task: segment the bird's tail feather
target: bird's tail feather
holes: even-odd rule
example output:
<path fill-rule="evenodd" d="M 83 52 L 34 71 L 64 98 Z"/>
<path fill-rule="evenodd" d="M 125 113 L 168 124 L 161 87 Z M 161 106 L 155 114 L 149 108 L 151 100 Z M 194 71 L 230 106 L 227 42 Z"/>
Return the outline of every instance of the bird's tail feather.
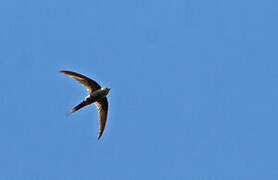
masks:
<path fill-rule="evenodd" d="M 70 112 L 71 113 L 73 113 L 85 106 L 89 104 L 85 101 L 82 101 L 82 102 L 73 108 Z"/>

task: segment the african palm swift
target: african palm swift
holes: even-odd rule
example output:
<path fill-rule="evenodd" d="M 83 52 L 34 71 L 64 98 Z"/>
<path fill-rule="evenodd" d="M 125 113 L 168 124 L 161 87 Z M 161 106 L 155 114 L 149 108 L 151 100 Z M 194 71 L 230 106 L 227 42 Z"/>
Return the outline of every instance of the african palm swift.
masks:
<path fill-rule="evenodd" d="M 108 108 L 108 102 L 106 97 L 108 94 L 110 90 L 109 88 L 101 88 L 101 87 L 98 83 L 91 79 L 83 75 L 74 72 L 68 71 L 60 71 L 60 72 L 69 76 L 73 78 L 86 87 L 89 94 L 80 104 L 73 108 L 70 112 L 71 113 L 75 112 L 83 107 L 91 104 L 94 103 L 97 107 L 99 115 L 99 129 L 98 140 L 100 139 L 104 131 L 105 126 L 106 124 Z"/>

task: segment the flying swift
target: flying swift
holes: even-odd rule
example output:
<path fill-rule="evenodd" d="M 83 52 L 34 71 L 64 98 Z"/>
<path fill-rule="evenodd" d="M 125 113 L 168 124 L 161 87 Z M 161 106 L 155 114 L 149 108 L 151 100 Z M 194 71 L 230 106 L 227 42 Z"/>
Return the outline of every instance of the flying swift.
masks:
<path fill-rule="evenodd" d="M 110 88 L 101 88 L 101 87 L 98 83 L 91 79 L 85 76 L 75 72 L 67 71 L 62 71 L 64 70 L 60 71 L 60 72 L 69 76 L 73 78 L 86 87 L 87 90 L 89 95 L 79 104 L 73 108 L 69 113 L 73 113 L 82 108 L 93 103 L 95 104 L 98 110 L 99 116 L 99 127 L 98 140 L 100 139 L 104 131 L 107 119 L 108 106 L 108 102 L 106 97 L 108 94 L 110 90 Z"/>

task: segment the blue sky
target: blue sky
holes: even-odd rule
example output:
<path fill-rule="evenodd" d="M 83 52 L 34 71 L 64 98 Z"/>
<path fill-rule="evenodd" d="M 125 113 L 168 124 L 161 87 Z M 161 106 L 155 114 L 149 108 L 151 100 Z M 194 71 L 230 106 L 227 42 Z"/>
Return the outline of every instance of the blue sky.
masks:
<path fill-rule="evenodd" d="M 26 0 L 2 0 L 0 4 L 0 68 L 0 128 L 0 179 L 42 180 L 57 179 L 78 180 L 95 179 L 102 180 L 119 179 L 123 180 L 160 179 L 220 180 L 277 179 L 278 175 L 277 158 L 278 75 L 277 46 L 277 2 L 268 0 L 264 1 L 247 1 L 155 0 L 142 0 L 138 1 L 122 0 L 115 1 L 103 0 L 50 0 L 46 1 Z M 88 94 L 85 89 L 71 78 L 57 72 L 60 70 L 69 70 L 81 73 L 97 81 L 103 86 L 112 88 L 108 97 L 110 105 L 107 125 L 101 141 L 97 141 L 98 123 L 97 109 L 91 105 L 69 116 L 65 114 Z"/>

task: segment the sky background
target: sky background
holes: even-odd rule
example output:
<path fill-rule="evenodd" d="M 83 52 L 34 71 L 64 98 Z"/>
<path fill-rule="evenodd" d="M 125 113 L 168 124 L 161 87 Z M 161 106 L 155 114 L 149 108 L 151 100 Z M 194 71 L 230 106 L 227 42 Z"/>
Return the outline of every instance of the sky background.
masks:
<path fill-rule="evenodd" d="M 41 180 L 92 180 L 109 180 L 113 179 L 126 180 L 158 179 L 197 180 L 232 180 L 261 179 L 276 180 L 278 176 L 278 147 L 277 143 L 278 131 L 278 62 L 277 45 L 278 39 L 277 8 L 278 2 L 273 0 L 220 1 L 216 0 L 116 0 L 49 0 L 45 1 L 29 0 L 1 0 L 0 5 L 0 131 L 0 179 Z M 86 90 L 74 80 L 58 72 L 60 70 L 69 70 L 81 73 L 95 80 L 105 87 L 110 87 L 108 122 L 101 140 L 97 142 L 98 124 L 98 114 L 94 104 L 68 116 L 67 112 L 82 101 L 87 94 Z"/>

